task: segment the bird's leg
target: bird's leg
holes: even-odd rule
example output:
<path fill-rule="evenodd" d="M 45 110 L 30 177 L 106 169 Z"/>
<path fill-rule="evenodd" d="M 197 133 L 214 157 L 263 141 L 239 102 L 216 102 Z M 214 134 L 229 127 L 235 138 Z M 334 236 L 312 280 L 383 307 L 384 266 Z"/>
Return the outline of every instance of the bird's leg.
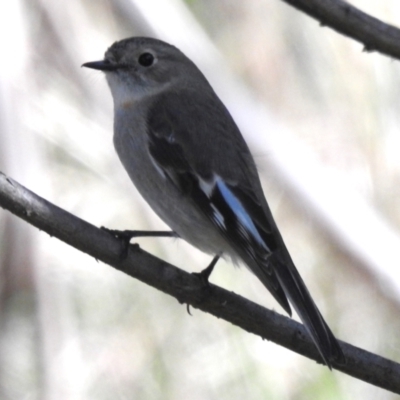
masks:
<path fill-rule="evenodd" d="M 214 268 L 220 257 L 219 255 L 216 255 L 211 262 L 205 269 L 198 273 L 193 273 L 193 275 L 197 276 L 205 286 L 209 286 L 209 278 Z"/>
<path fill-rule="evenodd" d="M 112 230 L 105 227 L 101 227 L 101 229 L 111 234 L 117 238 L 123 240 L 129 241 L 133 238 L 140 237 L 174 237 L 178 238 L 180 236 L 176 232 L 172 231 L 150 231 L 128 230 Z"/>
<path fill-rule="evenodd" d="M 198 277 L 203 286 L 202 287 L 203 289 L 207 289 L 206 292 L 211 289 L 210 288 L 209 278 L 214 268 L 220 257 L 219 255 L 216 255 L 212 260 L 211 262 L 205 269 L 198 273 L 191 273 L 194 275 Z M 189 315 L 192 315 L 190 311 L 190 305 L 188 302 L 187 307 L 187 311 Z"/>
<path fill-rule="evenodd" d="M 121 258 L 122 260 L 127 257 L 129 245 L 132 238 L 141 237 L 172 237 L 179 238 L 179 236 L 176 232 L 172 231 L 150 231 L 128 230 L 122 230 L 124 231 L 116 230 L 112 230 L 101 226 L 101 229 L 109 233 L 121 241 L 123 245 L 123 248 L 121 254 Z"/>

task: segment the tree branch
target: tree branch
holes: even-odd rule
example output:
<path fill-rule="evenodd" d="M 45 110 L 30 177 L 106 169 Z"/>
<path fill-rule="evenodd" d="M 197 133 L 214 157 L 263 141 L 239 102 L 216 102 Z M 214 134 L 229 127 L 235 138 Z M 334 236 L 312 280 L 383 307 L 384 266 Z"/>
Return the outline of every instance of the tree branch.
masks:
<path fill-rule="evenodd" d="M 342 0 L 283 0 L 283 1 L 304 12 L 310 16 L 320 21 L 321 25 L 325 25 L 363 44 L 364 50 L 369 52 L 376 51 L 400 60 L 400 29 L 385 23 L 367 14 L 346 2 Z"/>
<path fill-rule="evenodd" d="M 302 325 L 288 318 L 260 306 L 238 295 L 211 284 L 206 290 L 197 277 L 181 270 L 141 250 L 138 245 L 131 245 L 126 259 L 121 260 L 121 242 L 110 234 L 82 220 L 41 198 L 0 172 L 0 206 L 10 211 L 34 226 L 109 265 L 122 272 L 174 297 L 181 303 L 186 303 L 194 307 L 230 322 L 247 331 L 274 342 L 309 358 L 321 362 L 318 353 Z M 400 365 L 394 362 L 343 342 L 341 344 L 348 363 L 343 366 L 335 366 L 336 369 L 369 383 L 400 394 Z"/>

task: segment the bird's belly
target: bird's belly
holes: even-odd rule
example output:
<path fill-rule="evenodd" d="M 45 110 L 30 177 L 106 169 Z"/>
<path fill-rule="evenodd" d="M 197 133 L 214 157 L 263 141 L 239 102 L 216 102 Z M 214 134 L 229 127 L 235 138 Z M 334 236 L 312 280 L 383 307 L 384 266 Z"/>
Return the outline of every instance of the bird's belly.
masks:
<path fill-rule="evenodd" d="M 114 144 L 119 157 L 130 178 L 141 195 L 162 220 L 183 239 L 204 252 L 211 254 L 228 254 L 232 253 L 225 240 L 214 225 L 207 219 L 190 199 L 179 191 L 169 179 L 161 174 L 154 165 L 147 150 L 147 144 L 144 139 L 139 136 L 130 135 L 123 137 L 114 137 Z"/>

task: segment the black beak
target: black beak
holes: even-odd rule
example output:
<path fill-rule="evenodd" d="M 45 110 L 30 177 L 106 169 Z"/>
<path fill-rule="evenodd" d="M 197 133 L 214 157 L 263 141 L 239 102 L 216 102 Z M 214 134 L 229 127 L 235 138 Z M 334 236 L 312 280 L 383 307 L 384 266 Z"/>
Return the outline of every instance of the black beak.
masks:
<path fill-rule="evenodd" d="M 99 61 L 89 62 L 82 64 L 82 67 L 85 67 L 97 70 L 106 71 L 114 71 L 121 67 L 117 64 L 113 64 L 108 60 L 103 60 Z"/>

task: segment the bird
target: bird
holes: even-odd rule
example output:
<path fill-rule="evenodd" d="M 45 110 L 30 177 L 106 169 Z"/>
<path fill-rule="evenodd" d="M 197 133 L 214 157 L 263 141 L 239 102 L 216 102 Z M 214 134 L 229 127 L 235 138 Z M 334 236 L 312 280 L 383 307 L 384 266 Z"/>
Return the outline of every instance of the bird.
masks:
<path fill-rule="evenodd" d="M 331 370 L 334 363 L 345 364 L 345 358 L 340 345 L 322 316 L 294 264 L 274 219 L 264 194 L 254 159 L 236 123 L 199 68 L 176 47 L 158 39 L 146 37 L 131 37 L 114 43 L 108 48 L 102 60 L 84 63 L 83 67 L 104 71 L 113 99 L 114 105 L 114 147 L 131 180 L 142 196 L 161 219 L 172 229 L 171 234 L 183 239 L 202 251 L 214 256 L 205 274 L 207 278 L 220 257 L 246 265 L 270 292 L 284 310 L 291 316 L 294 307 L 324 362 Z"/>

